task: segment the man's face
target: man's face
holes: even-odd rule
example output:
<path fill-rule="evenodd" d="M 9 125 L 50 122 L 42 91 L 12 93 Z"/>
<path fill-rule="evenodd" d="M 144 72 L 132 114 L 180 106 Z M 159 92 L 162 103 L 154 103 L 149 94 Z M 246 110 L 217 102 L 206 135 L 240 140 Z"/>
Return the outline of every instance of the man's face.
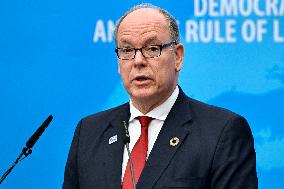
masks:
<path fill-rule="evenodd" d="M 125 87 L 133 102 L 147 102 L 152 101 L 158 105 L 171 95 L 177 83 L 178 75 L 178 71 L 180 71 L 182 65 L 183 51 L 183 45 L 177 44 L 163 49 L 161 54 L 159 57 L 151 58 L 145 58 L 138 50 L 134 59 L 128 60 L 123 60 L 119 59 L 119 73 L 120 73 Z M 142 8 L 144 9 L 139 9 L 127 15 L 121 23 L 117 33 L 117 43 L 119 48 L 123 48 L 127 47 L 132 48 L 140 48 L 149 45 L 159 45 L 168 43 L 172 41 L 168 25 L 168 22 L 162 14 L 156 10 L 148 8 Z"/>

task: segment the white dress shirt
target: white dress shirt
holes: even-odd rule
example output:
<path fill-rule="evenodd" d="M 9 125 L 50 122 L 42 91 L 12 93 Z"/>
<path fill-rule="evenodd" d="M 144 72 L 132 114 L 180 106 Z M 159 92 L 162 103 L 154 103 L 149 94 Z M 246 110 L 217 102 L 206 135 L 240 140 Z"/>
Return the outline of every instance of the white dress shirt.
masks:
<path fill-rule="evenodd" d="M 131 100 L 130 101 L 130 113 L 131 115 L 129 121 L 129 128 L 130 142 L 129 147 L 131 152 L 135 144 L 138 140 L 141 134 L 141 126 L 138 119 L 134 119 L 139 116 L 148 116 L 153 118 L 153 119 L 150 123 L 148 129 L 148 145 L 147 158 L 148 158 L 160 131 L 168 115 L 178 96 L 179 92 L 179 88 L 177 86 L 174 91 L 171 95 L 165 102 L 149 112 L 145 115 L 133 106 Z M 122 174 L 121 179 L 123 180 L 124 175 L 128 161 L 129 158 L 128 155 L 126 147 L 124 149 L 122 168 Z"/>

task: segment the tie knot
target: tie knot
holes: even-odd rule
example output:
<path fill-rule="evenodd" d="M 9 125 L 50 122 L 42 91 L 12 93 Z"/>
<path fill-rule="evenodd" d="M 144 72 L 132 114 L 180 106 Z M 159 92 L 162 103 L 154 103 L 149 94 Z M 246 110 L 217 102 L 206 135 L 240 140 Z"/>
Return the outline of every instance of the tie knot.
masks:
<path fill-rule="evenodd" d="M 141 125 L 141 127 L 148 127 L 150 122 L 151 122 L 152 118 L 147 116 L 138 116 L 137 118 L 139 121 Z"/>

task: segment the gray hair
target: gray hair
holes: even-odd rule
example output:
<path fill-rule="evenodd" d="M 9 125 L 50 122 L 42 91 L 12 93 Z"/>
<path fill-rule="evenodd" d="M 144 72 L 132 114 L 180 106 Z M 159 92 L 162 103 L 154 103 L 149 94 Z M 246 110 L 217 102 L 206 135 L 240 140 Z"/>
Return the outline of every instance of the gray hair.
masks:
<path fill-rule="evenodd" d="M 172 40 L 175 40 L 178 44 L 180 41 L 179 30 L 177 22 L 175 18 L 167 11 L 161 8 L 148 3 L 142 3 L 131 8 L 120 18 L 116 25 L 114 32 L 114 36 L 116 45 L 117 45 L 117 34 L 119 27 L 121 23 L 127 15 L 128 15 L 136 10 L 144 8 L 150 8 L 158 11 L 163 15 L 164 15 L 166 19 L 168 22 L 170 33 Z"/>

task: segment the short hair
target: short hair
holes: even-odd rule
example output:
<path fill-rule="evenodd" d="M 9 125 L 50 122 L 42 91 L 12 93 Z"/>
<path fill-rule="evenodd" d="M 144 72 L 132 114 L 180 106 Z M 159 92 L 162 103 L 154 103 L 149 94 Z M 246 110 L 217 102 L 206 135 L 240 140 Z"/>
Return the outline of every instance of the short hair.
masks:
<path fill-rule="evenodd" d="M 167 11 L 166 10 L 148 3 L 142 3 L 131 8 L 120 18 L 115 27 L 114 34 L 115 42 L 117 46 L 117 34 L 119 27 L 121 23 L 127 15 L 128 15 L 136 10 L 140 9 L 147 8 L 153 9 L 159 11 L 165 18 L 168 23 L 168 28 L 169 26 L 170 33 L 172 40 L 176 41 L 176 43 L 178 43 L 180 42 L 180 38 L 178 25 L 176 19 Z"/>

